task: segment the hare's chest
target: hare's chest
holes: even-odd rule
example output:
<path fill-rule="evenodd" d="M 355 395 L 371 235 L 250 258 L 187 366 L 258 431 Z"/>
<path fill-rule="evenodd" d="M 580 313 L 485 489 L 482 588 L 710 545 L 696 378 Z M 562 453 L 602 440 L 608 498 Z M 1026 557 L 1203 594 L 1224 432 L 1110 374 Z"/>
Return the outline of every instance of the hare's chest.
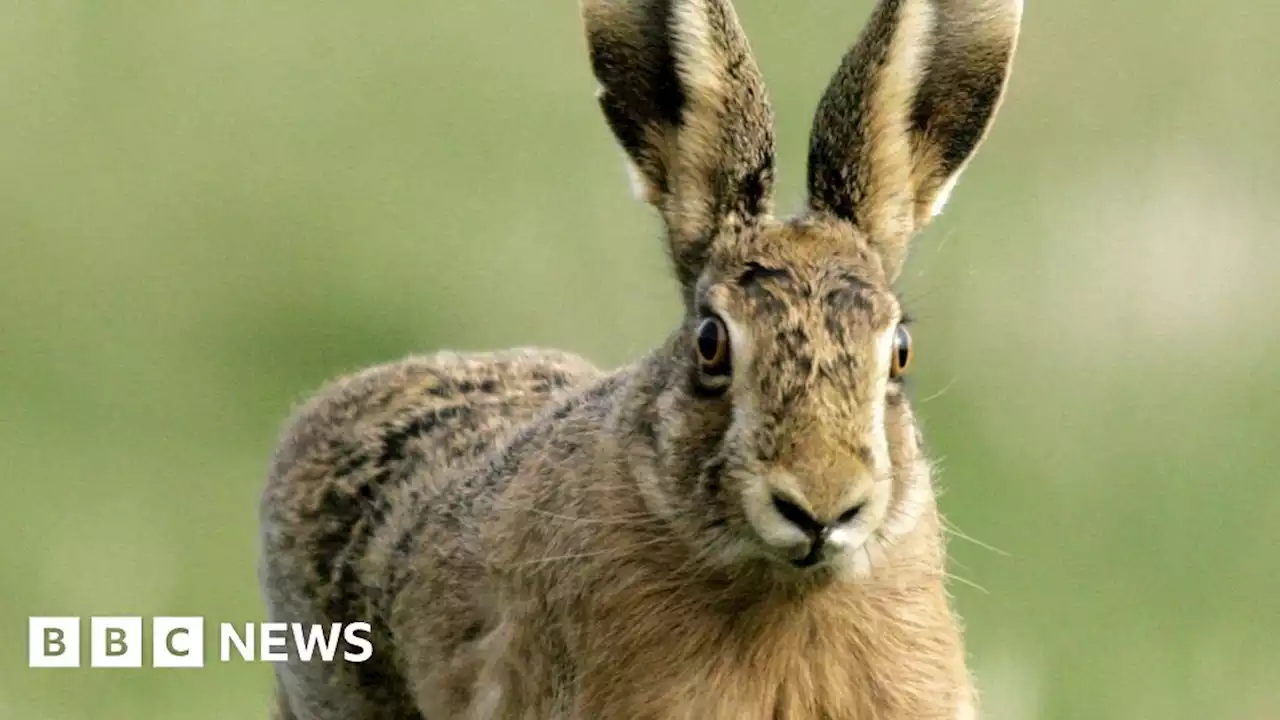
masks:
<path fill-rule="evenodd" d="M 860 720 L 886 716 L 875 708 L 872 696 L 859 692 L 860 683 L 854 678 L 845 683 L 825 682 L 820 673 L 812 673 L 799 670 L 794 674 L 780 677 L 764 675 L 750 667 L 733 672 L 721 672 L 717 680 L 706 684 L 699 690 L 697 681 L 685 686 L 674 696 L 671 708 L 677 710 L 676 716 L 693 720 L 697 718 L 713 718 L 717 720 L 807 720 L 814 718 L 837 720 Z"/>
<path fill-rule="evenodd" d="M 646 645 L 628 643 L 625 636 L 610 646 L 608 670 L 582 677 L 584 717 L 614 717 L 677 720 L 958 720 L 969 700 L 968 676 L 961 656 L 946 638 L 904 637 L 891 632 L 880 638 L 866 633 L 817 633 L 815 627 L 791 628 L 792 633 L 765 633 L 751 641 L 716 633 L 714 637 L 701 637 L 694 631 L 681 633 L 673 629 L 662 641 L 648 633 Z"/>
<path fill-rule="evenodd" d="M 948 714 L 940 704 L 936 712 L 922 712 L 918 705 L 910 713 L 900 704 L 877 694 L 853 671 L 841 682 L 838 676 L 840 668 L 810 672 L 801 671 L 789 676 L 765 676 L 752 668 L 728 669 L 718 665 L 707 672 L 691 672 L 679 677 L 667 677 L 661 682 L 637 678 L 635 687 L 598 694 L 587 688 L 584 717 L 622 717 L 652 720 L 875 720 L 932 718 L 954 720 L 954 711 Z M 635 672 L 644 671 L 637 665 Z"/>

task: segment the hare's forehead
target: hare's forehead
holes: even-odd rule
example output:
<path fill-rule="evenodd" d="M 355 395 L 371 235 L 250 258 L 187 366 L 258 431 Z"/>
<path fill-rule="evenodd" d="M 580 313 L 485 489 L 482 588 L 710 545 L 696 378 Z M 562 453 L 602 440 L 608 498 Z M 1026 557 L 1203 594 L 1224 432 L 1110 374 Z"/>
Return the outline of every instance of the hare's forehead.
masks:
<path fill-rule="evenodd" d="M 889 355 L 888 340 L 901 316 L 898 301 L 890 289 L 866 279 L 862 274 L 836 264 L 820 268 L 766 266 L 761 261 L 710 289 L 707 308 L 722 314 L 738 331 L 734 334 L 747 342 L 752 372 L 766 394 L 781 396 L 830 392 L 855 400 L 860 388 L 869 388 L 884 371 Z"/>
<path fill-rule="evenodd" d="M 781 278 L 743 287 L 737 304 L 740 321 L 748 324 L 756 355 L 765 363 L 793 362 L 834 377 L 861 370 L 874 372 L 874 366 L 866 367 L 867 360 L 879 353 L 884 335 L 891 332 L 900 316 L 898 302 L 890 291 L 848 277 L 824 282 L 789 281 Z"/>
<path fill-rule="evenodd" d="M 755 256 L 721 269 L 702 294 L 704 303 L 711 309 L 723 312 L 739 322 L 751 324 L 752 336 L 773 330 L 779 339 L 790 338 L 793 342 L 824 343 L 829 345 L 862 344 L 878 333 L 891 327 L 900 319 L 901 309 L 895 294 L 882 280 L 877 267 L 869 267 L 856 259 L 830 258 L 816 262 L 787 262 L 775 257 Z"/>
<path fill-rule="evenodd" d="M 702 286 L 727 285 L 729 290 L 741 289 L 745 290 L 776 289 L 800 299 L 816 294 L 843 294 L 868 298 L 890 295 L 882 258 L 865 236 L 850 225 L 815 217 L 803 216 L 785 221 L 769 221 L 720 236 L 711 246 Z"/>

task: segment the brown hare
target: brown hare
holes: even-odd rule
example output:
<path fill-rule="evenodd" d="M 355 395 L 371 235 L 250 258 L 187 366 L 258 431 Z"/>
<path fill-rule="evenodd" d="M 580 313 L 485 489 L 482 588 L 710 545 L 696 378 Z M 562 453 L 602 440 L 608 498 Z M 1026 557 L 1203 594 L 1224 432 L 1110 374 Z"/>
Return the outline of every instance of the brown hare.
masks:
<path fill-rule="evenodd" d="M 909 241 L 938 211 L 987 131 L 1003 95 L 1020 25 L 1022 0 L 882 0 L 817 107 L 809 152 L 807 209 L 791 220 L 772 217 L 773 117 L 762 80 L 729 0 L 582 0 L 582 13 L 605 118 L 631 161 L 641 196 L 660 211 L 685 314 L 665 343 L 629 367 L 603 373 L 571 354 L 538 350 L 416 357 L 340 379 L 295 413 L 275 454 L 262 505 L 262 584 L 272 621 L 308 623 L 371 621 L 374 656 L 365 663 L 289 661 L 278 666 L 278 716 L 285 720 L 874 720 L 974 718 L 976 702 L 957 622 L 945 591 L 943 536 L 928 464 L 902 385 L 912 346 L 892 284 L 902 269 Z"/>

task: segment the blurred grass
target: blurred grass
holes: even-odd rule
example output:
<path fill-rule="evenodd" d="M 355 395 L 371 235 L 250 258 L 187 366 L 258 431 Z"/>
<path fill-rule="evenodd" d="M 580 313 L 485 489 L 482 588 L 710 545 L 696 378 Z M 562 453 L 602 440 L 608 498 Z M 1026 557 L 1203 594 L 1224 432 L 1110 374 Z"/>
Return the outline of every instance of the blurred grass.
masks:
<path fill-rule="evenodd" d="M 536 344 L 564 346 L 613 366 L 661 339 L 678 312 L 651 214 L 629 199 L 619 155 L 597 115 L 573 2 L 441 2 L 121 2 L 0 0 L 0 373 L 0 454 L 8 500 L 0 511 L 0 638 L 8 648 L 0 678 L 0 719 L 265 717 L 271 682 L 267 665 L 213 664 L 201 671 L 35 671 L 24 668 L 27 615 L 203 615 L 220 622 L 261 618 L 254 571 L 255 506 L 266 458 L 288 409 L 328 376 L 419 350 Z M 942 219 L 920 240 L 903 289 L 920 321 L 916 398 L 947 489 L 943 504 L 955 525 L 1002 553 L 956 539 L 954 572 L 984 589 L 955 584 L 990 718 L 1280 718 L 1279 485 L 1272 481 L 1280 365 L 1280 248 L 1273 242 L 1280 171 L 1275 4 L 1080 0 L 1030 4 L 1011 93 L 997 128 Z M 800 203 L 807 127 L 819 93 L 870 7 L 868 2 L 738 2 L 778 107 L 783 209 Z"/>

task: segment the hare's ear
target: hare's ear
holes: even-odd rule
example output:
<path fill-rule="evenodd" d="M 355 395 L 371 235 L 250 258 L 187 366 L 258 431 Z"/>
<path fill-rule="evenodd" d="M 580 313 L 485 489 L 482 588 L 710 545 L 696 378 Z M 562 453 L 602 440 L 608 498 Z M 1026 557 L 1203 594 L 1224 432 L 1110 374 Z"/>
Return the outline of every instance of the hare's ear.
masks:
<path fill-rule="evenodd" d="M 594 74 L 602 86 L 598 98 L 608 123 L 633 164 L 640 196 L 659 209 L 666 223 L 676 272 L 687 293 L 701 273 L 710 243 L 725 231 L 756 222 L 771 211 L 774 159 L 773 115 L 757 65 L 729 0 L 581 0 Z"/>
<path fill-rule="evenodd" d="M 881 0 L 858 42 L 846 56 L 819 105 L 810 140 L 808 183 L 811 208 L 849 220 L 865 233 L 884 258 L 887 271 L 895 277 L 900 271 L 909 238 L 941 210 L 962 170 L 984 138 L 1004 94 L 1020 25 L 1023 0 Z"/>

